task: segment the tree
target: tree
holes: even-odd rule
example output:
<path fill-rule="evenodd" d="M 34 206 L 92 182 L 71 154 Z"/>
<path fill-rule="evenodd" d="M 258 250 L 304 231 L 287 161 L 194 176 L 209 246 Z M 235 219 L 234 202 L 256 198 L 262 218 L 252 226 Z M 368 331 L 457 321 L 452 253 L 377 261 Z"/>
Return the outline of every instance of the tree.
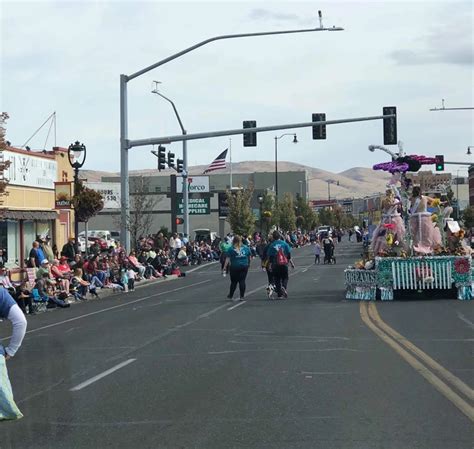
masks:
<path fill-rule="evenodd" d="M 275 204 L 274 195 L 270 194 L 269 192 L 265 192 L 263 195 L 262 209 L 263 215 L 263 220 L 265 232 L 269 233 L 271 226 L 278 226 L 279 219 L 277 210 Z"/>
<path fill-rule="evenodd" d="M 297 225 L 304 230 L 309 231 L 313 229 L 317 226 L 318 218 L 315 213 L 304 198 L 298 197 L 296 202 L 297 214 L 298 214 L 297 219 Z"/>
<path fill-rule="evenodd" d="M 462 214 L 462 218 L 464 225 L 465 228 L 469 230 L 474 227 L 474 207 L 470 206 L 469 206 L 464 209 L 464 210 Z"/>
<path fill-rule="evenodd" d="M 327 208 L 323 208 L 325 209 L 320 210 L 318 214 L 319 223 L 322 225 L 329 226 L 334 226 L 334 214 L 331 209 Z"/>
<path fill-rule="evenodd" d="M 238 190 L 228 191 L 226 192 L 229 210 L 227 220 L 230 224 L 232 231 L 238 235 L 251 235 L 255 227 L 255 216 L 250 206 L 253 193 L 253 187 L 251 184 L 247 189 L 241 188 Z"/>
<path fill-rule="evenodd" d="M 9 117 L 7 113 L 4 112 L 0 114 L 0 205 L 4 204 L 3 203 L 3 198 L 9 194 L 6 190 L 9 181 L 5 177 L 5 171 L 10 165 L 10 161 L 4 161 L 2 153 L 7 147 L 5 138 L 6 132 L 5 123 Z"/>
<path fill-rule="evenodd" d="M 292 231 L 296 229 L 296 217 L 294 205 L 293 198 L 290 193 L 286 193 L 283 199 L 279 204 L 279 227 L 284 231 Z"/>
<path fill-rule="evenodd" d="M 131 204 L 130 217 L 127 226 L 128 232 L 129 230 L 132 245 L 136 245 L 140 237 L 148 235 L 152 232 L 153 218 L 152 212 L 155 208 L 158 202 L 156 195 L 149 194 L 149 179 L 142 176 L 131 178 Z"/>
<path fill-rule="evenodd" d="M 102 195 L 98 192 L 85 186 L 81 180 L 79 180 L 77 186 L 75 193 L 72 199 L 72 204 L 75 210 L 76 218 L 79 222 L 87 222 L 104 208 L 104 203 Z"/>

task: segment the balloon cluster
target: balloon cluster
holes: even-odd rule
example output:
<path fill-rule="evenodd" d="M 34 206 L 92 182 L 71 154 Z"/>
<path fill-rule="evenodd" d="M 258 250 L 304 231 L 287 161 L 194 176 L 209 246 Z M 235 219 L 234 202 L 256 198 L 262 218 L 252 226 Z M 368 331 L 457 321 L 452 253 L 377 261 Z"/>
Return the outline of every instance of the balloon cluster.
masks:
<path fill-rule="evenodd" d="M 393 174 L 395 173 L 414 172 L 419 171 L 422 165 L 428 165 L 436 163 L 436 158 L 423 156 L 424 155 L 407 155 L 409 156 L 398 157 L 397 159 L 390 162 L 382 163 L 377 164 L 373 166 L 373 170 L 380 170 L 387 171 Z"/>

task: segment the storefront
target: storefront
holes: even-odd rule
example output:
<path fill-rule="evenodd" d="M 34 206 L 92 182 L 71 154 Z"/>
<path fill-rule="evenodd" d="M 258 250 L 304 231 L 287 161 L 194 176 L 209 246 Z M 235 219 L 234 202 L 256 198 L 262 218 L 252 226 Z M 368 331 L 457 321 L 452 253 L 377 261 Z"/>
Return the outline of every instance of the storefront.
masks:
<path fill-rule="evenodd" d="M 3 153 L 3 159 L 10 163 L 5 172 L 5 179 L 8 180 L 7 193 L 0 210 L 0 258 L 10 269 L 23 268 L 33 242 L 38 236 L 51 238 L 51 246 L 56 245 L 59 250 L 71 234 L 73 227 L 72 211 L 68 209 L 55 210 L 55 187 L 57 182 L 63 183 L 71 181 L 73 174 L 67 156 L 67 149 L 56 147 L 51 151 L 38 152 L 9 147 Z"/>

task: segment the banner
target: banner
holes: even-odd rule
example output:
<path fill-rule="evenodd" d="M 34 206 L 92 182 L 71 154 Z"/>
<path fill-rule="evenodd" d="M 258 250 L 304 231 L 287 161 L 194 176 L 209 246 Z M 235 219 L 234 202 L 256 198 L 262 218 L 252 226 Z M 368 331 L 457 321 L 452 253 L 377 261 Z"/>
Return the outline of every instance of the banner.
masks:
<path fill-rule="evenodd" d="M 71 209 L 71 198 L 72 200 L 71 188 L 72 182 L 54 182 L 55 192 L 55 209 Z"/>
<path fill-rule="evenodd" d="M 89 188 L 98 192 L 102 195 L 104 203 L 104 209 L 121 209 L 120 183 L 116 182 L 88 182 L 84 184 Z"/>

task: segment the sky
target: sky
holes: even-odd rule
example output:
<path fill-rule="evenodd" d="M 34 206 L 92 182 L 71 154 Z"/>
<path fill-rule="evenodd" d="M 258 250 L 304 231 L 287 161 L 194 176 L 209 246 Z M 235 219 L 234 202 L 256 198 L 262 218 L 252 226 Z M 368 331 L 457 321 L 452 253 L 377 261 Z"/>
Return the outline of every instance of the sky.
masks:
<path fill-rule="evenodd" d="M 129 122 L 129 139 L 138 139 L 181 134 L 170 105 L 151 92 L 154 80 L 160 81 L 159 90 L 175 102 L 188 133 L 204 132 L 240 128 L 243 120 L 256 120 L 259 126 L 310 122 L 312 112 L 325 112 L 328 120 L 381 115 L 383 106 L 397 106 L 398 136 L 408 154 L 445 155 L 445 160 L 470 161 L 466 148 L 474 143 L 474 110 L 429 112 L 445 99 L 445 107 L 474 107 L 473 53 L 474 31 L 472 2 L 436 1 L 303 2 L 245 1 L 194 2 L 124 1 L 75 2 L 66 0 L 57 2 L 2 1 L 0 5 L 1 55 L 1 108 L 11 116 L 7 124 L 7 140 L 20 147 L 52 112 L 56 111 L 56 145 L 66 147 L 77 139 L 87 145 L 87 158 L 84 168 L 118 172 L 120 165 L 119 134 L 119 75 L 133 73 L 198 42 L 216 35 L 319 27 L 317 11 L 322 10 L 324 26 L 344 27 L 342 32 L 317 32 L 226 40 L 212 43 L 128 82 Z M 208 164 L 231 143 L 233 161 L 274 159 L 274 137 L 286 132 L 297 132 L 299 144 L 293 144 L 290 136 L 279 139 L 278 159 L 301 163 L 338 173 L 355 166 L 370 166 L 388 160 L 385 152 L 368 152 L 368 145 L 383 143 L 382 121 L 371 121 L 327 126 L 327 140 L 312 140 L 311 128 L 258 134 L 258 147 L 243 147 L 242 136 L 189 141 L 188 148 L 190 165 Z M 152 146 L 130 149 L 130 169 L 155 168 L 157 159 L 150 153 Z M 46 125 L 28 144 L 33 149 L 51 148 L 55 142 Z M 180 157 L 182 143 L 173 143 L 167 147 Z"/>

